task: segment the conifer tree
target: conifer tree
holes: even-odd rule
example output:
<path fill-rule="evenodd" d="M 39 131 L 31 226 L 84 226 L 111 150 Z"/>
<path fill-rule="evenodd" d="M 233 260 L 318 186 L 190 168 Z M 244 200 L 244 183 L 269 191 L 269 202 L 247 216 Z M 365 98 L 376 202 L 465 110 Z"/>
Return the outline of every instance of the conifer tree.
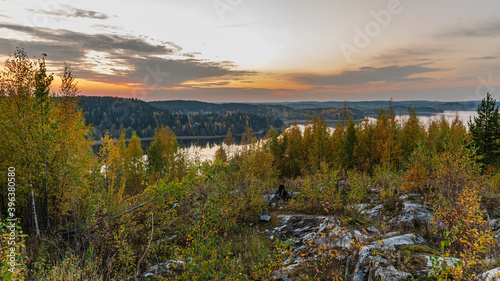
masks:
<path fill-rule="evenodd" d="M 398 162 L 405 164 L 408 162 L 413 151 L 417 146 L 419 142 L 422 142 L 425 138 L 425 132 L 421 123 L 419 119 L 415 108 L 409 108 L 409 117 L 403 122 L 400 135 L 397 141 L 397 151 L 399 155 L 400 161 Z"/>
<path fill-rule="evenodd" d="M 229 146 L 235 144 L 235 141 L 233 136 L 232 135 L 231 128 L 229 128 L 225 138 L 223 141 L 223 143 Z"/>
<path fill-rule="evenodd" d="M 480 156 L 482 164 L 486 166 L 498 164 L 500 153 L 499 149 L 500 131 L 500 117 L 498 107 L 496 104 L 496 100 L 492 99 L 491 95 L 488 93 L 486 98 L 482 100 L 481 104 L 478 105 L 477 112 L 478 116 L 468 122 L 472 141 L 472 145 L 477 149 L 476 153 Z"/>
<path fill-rule="evenodd" d="M 341 158 L 342 168 L 347 171 L 353 168 L 355 163 L 354 156 L 354 150 L 356 146 L 357 142 L 355 123 L 352 117 L 348 121 L 347 126 L 344 137 L 341 144 L 341 155 L 340 153 Z"/>

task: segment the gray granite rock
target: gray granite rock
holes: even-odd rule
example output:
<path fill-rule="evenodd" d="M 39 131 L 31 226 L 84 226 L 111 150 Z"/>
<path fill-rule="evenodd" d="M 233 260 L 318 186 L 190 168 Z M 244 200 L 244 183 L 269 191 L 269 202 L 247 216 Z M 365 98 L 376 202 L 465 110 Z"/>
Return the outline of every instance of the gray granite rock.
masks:
<path fill-rule="evenodd" d="M 168 260 L 170 261 L 160 263 L 156 265 L 152 266 L 141 275 L 142 278 L 151 278 L 160 276 L 167 277 L 184 270 L 184 263 L 183 261 L 175 260 Z"/>
<path fill-rule="evenodd" d="M 477 279 L 480 281 L 496 281 L 500 280 L 500 268 L 497 268 L 490 270 L 478 276 Z"/>
<path fill-rule="evenodd" d="M 361 214 L 366 214 L 368 217 L 373 218 L 380 218 L 381 216 L 381 210 L 382 210 L 384 206 L 381 204 L 373 208 L 368 210 L 365 210 L 361 211 Z"/>
<path fill-rule="evenodd" d="M 405 280 L 410 278 L 411 274 L 397 270 L 394 266 L 390 265 L 386 267 L 377 267 L 371 279 L 374 280 L 395 281 Z"/>
<path fill-rule="evenodd" d="M 430 208 L 428 208 L 421 204 L 408 201 L 403 203 L 403 209 L 402 213 L 394 217 L 389 221 L 389 225 L 393 227 L 403 227 L 403 228 L 415 226 L 418 223 L 423 225 L 432 223 L 433 216 Z"/>
<path fill-rule="evenodd" d="M 370 273 L 374 268 L 378 268 L 381 261 L 382 261 L 383 257 L 375 255 L 374 251 L 382 252 L 390 254 L 391 251 L 395 250 L 395 246 L 402 245 L 412 245 L 416 244 L 425 243 L 425 239 L 418 235 L 414 234 L 404 234 L 406 235 L 397 236 L 381 240 L 373 243 L 367 246 L 363 246 L 360 250 L 358 262 L 356 263 L 353 281 L 366 281 L 370 275 Z"/>

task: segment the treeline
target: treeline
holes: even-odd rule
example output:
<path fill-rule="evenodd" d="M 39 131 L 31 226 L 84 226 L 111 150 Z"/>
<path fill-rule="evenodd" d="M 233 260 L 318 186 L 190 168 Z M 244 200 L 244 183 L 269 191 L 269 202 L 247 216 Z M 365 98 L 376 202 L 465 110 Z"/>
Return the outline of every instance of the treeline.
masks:
<path fill-rule="evenodd" d="M 256 104 L 234 103 L 227 103 L 219 104 L 196 101 L 173 100 L 171 101 L 160 101 L 150 102 L 153 106 L 178 113 L 187 114 L 190 116 L 201 114 L 212 113 L 224 114 L 237 112 L 251 114 L 257 114 L 271 118 L 282 119 L 291 122 L 298 120 L 303 121 L 307 119 L 311 119 L 315 114 L 319 114 L 327 120 L 331 122 L 341 120 L 346 113 L 351 116 L 356 120 L 362 120 L 366 113 L 356 108 L 348 107 L 345 102 L 343 107 L 335 108 L 323 108 L 319 107 L 299 108 L 276 104 Z M 273 125 L 276 129 L 280 127 Z"/>
<path fill-rule="evenodd" d="M 275 164 L 283 177 L 296 177 L 313 173 L 323 166 L 329 169 L 336 169 L 347 170 L 356 169 L 363 172 L 371 173 L 378 167 L 394 170 L 403 170 L 409 167 L 417 149 L 423 149 L 426 154 L 432 155 L 441 153 L 446 149 L 459 149 L 466 139 L 466 129 L 463 123 L 457 118 L 450 124 L 444 116 L 432 119 L 427 127 L 420 121 L 415 110 L 411 110 L 408 119 L 398 121 L 393 110 L 381 109 L 376 120 L 373 122 L 367 119 L 357 125 L 351 117 L 347 123 L 339 122 L 333 131 L 320 116 L 316 115 L 306 128 L 303 134 L 298 127 L 293 126 L 286 129 L 279 135 L 276 131 L 271 131 L 268 136 L 268 142 L 269 148 L 276 162 Z"/>
<path fill-rule="evenodd" d="M 176 135 L 183 136 L 204 136 L 225 135 L 230 128 L 233 134 L 242 134 L 247 126 L 251 127 L 256 131 L 267 131 L 272 125 L 276 128 L 280 128 L 285 124 L 278 118 L 267 116 L 261 116 L 257 114 L 242 112 L 199 114 L 191 116 L 181 113 L 172 113 L 167 110 L 158 108 L 146 102 L 136 99 L 128 99 L 112 97 L 92 97 L 78 96 L 78 103 L 81 107 L 85 117 L 86 124 L 92 126 L 91 130 L 93 139 L 101 139 L 106 133 L 114 138 L 118 138 L 121 130 L 125 130 L 125 136 L 127 139 L 131 137 L 134 130 L 139 137 L 153 137 L 155 129 L 160 126 L 168 126 Z"/>

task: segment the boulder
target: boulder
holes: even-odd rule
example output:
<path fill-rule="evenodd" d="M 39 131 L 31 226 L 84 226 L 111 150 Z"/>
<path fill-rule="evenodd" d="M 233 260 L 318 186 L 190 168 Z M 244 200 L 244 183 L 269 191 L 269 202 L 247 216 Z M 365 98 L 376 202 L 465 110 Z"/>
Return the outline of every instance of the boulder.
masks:
<path fill-rule="evenodd" d="M 500 243 L 500 220 L 496 219 L 493 220 L 489 222 L 489 226 L 490 226 L 494 234 L 495 234 L 497 243 Z"/>
<path fill-rule="evenodd" d="M 367 232 L 372 233 L 370 234 L 378 233 L 379 231 L 378 229 L 373 226 L 371 226 L 367 228 Z"/>
<path fill-rule="evenodd" d="M 375 218 L 373 219 L 380 218 L 381 216 L 381 211 L 384 207 L 384 205 L 380 204 L 373 208 L 368 210 L 365 210 L 361 211 L 361 214 L 364 214 L 371 218 Z"/>
<path fill-rule="evenodd" d="M 404 280 L 408 279 L 409 280 L 411 276 L 411 274 L 397 270 L 394 266 L 390 265 L 386 267 L 377 267 L 377 268 L 374 273 L 372 280 L 396 281 Z"/>
<path fill-rule="evenodd" d="M 159 276 L 168 277 L 173 277 L 178 272 L 180 272 L 184 270 L 184 262 L 179 260 L 168 260 L 170 261 L 160 263 L 153 266 L 152 266 L 141 275 L 141 278 L 155 278 Z"/>
<path fill-rule="evenodd" d="M 313 241 L 319 244 L 328 243 L 343 247 L 349 247 L 352 240 L 352 233 L 335 228 L 341 225 L 340 221 L 336 217 L 328 216 L 298 215 L 281 215 L 277 217 L 281 220 L 279 226 L 273 229 L 268 231 L 271 238 L 275 238 L 276 237 L 282 240 L 286 240 L 294 244 L 294 252 L 298 253 L 308 245 L 308 243 L 314 239 L 316 233 L 328 233 L 323 237 L 317 238 Z"/>
<path fill-rule="evenodd" d="M 490 270 L 478 276 L 477 279 L 480 281 L 489 281 L 500 280 L 500 268 L 497 268 Z"/>
<path fill-rule="evenodd" d="M 379 264 L 385 260 L 381 255 L 377 255 L 373 252 L 382 252 L 388 254 L 392 254 L 391 251 L 395 251 L 395 246 L 402 245 L 411 245 L 425 243 L 425 239 L 418 235 L 414 234 L 404 234 L 406 235 L 397 236 L 377 241 L 367 246 L 363 246 L 360 250 L 359 255 L 359 259 L 356 265 L 354 274 L 353 281 L 366 281 L 371 274 L 372 269 L 380 267 Z M 389 268 L 388 271 L 380 271 L 379 274 L 386 273 L 391 270 Z"/>
<path fill-rule="evenodd" d="M 260 221 L 270 222 L 269 221 L 271 220 L 271 216 L 269 214 L 265 213 L 261 213 L 260 216 Z"/>
<path fill-rule="evenodd" d="M 402 228 L 412 227 L 418 224 L 422 224 L 423 225 L 432 223 L 433 216 L 432 213 L 432 209 L 425 206 L 421 204 L 412 202 L 408 201 L 403 203 L 403 208 L 402 213 L 394 217 L 389 221 L 389 225 L 393 227 L 404 227 Z"/>

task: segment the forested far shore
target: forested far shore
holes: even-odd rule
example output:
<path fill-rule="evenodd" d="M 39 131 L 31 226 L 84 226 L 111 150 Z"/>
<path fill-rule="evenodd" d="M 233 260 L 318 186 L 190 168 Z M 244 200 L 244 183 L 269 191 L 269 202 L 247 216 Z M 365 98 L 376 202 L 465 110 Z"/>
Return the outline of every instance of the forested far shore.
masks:
<path fill-rule="evenodd" d="M 122 129 L 125 133 L 126 138 L 130 138 L 133 130 L 140 138 L 149 138 L 153 137 L 155 129 L 160 126 L 168 126 L 177 136 L 201 136 L 199 137 L 226 135 L 231 128 L 233 134 L 244 134 L 246 127 L 250 127 L 257 131 L 268 131 L 271 126 L 281 129 L 284 125 L 283 121 L 277 117 L 269 116 L 263 116 L 253 113 L 239 112 L 200 114 L 189 115 L 181 113 L 172 113 L 167 110 L 155 107 L 148 103 L 137 99 L 129 99 L 113 97 L 98 97 L 78 96 L 77 101 L 84 114 L 86 124 L 91 126 L 91 137 L 95 140 L 100 140 L 106 133 L 114 138 L 118 138 Z"/>

